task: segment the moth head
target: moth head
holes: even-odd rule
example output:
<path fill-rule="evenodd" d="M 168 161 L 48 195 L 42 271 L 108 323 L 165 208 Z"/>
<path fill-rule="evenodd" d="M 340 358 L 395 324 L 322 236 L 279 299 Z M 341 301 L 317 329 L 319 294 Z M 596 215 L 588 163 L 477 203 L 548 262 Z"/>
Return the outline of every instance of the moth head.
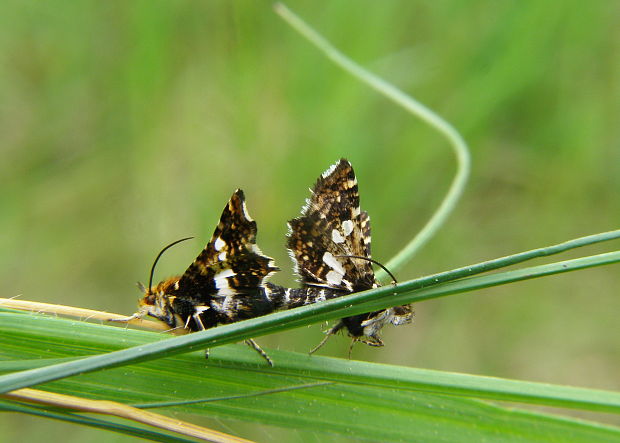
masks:
<path fill-rule="evenodd" d="M 173 303 L 175 296 L 173 295 L 178 288 L 179 276 L 166 279 L 153 287 L 153 277 L 156 266 L 159 259 L 166 250 L 175 245 L 193 237 L 188 237 L 176 241 L 168 245 L 161 250 L 154 261 L 150 273 L 148 286 L 146 287 L 140 282 L 138 282 L 138 287 L 144 295 L 139 301 L 139 316 L 148 315 L 157 318 L 165 322 L 172 327 L 178 326 L 178 316 L 174 314 Z"/>
<path fill-rule="evenodd" d="M 175 299 L 174 291 L 178 286 L 179 276 L 164 280 L 154 287 L 146 288 L 141 284 L 144 295 L 139 301 L 139 310 L 140 316 L 148 315 L 164 322 L 173 328 L 178 327 L 182 327 L 183 323 L 176 314 L 173 303 Z"/>
<path fill-rule="evenodd" d="M 140 301 L 140 306 L 149 305 L 155 305 L 158 299 L 173 297 L 174 291 L 178 289 L 179 276 L 175 277 L 172 277 L 162 281 L 155 286 L 147 288 L 140 282 L 137 283 L 139 290 L 143 293 L 143 297 Z"/>

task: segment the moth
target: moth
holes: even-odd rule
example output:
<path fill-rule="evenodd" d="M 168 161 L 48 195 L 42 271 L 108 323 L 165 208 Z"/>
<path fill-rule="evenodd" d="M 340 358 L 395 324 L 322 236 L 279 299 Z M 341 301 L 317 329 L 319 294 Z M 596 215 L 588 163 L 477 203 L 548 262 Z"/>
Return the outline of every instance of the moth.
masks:
<path fill-rule="evenodd" d="M 360 211 L 357 182 L 352 167 L 348 161 L 342 159 L 319 177 L 302 211 L 302 216 L 289 221 L 288 248 L 303 286 L 299 288 L 287 288 L 267 281 L 269 277 L 279 270 L 273 259 L 263 254 L 256 243 L 257 225 L 248 212 L 243 191 L 239 189 L 234 192 L 224 209 L 212 237 L 203 250 L 182 275 L 168 278 L 153 286 L 152 279 L 153 267 L 148 287 L 144 287 L 137 312 L 124 320 L 151 316 L 164 322 L 173 329 L 182 329 L 193 332 L 264 315 L 278 310 L 295 308 L 378 286 L 370 262 L 370 222 L 367 213 Z M 410 322 L 412 315 L 410 306 L 401 306 L 342 319 L 329 333 L 326 338 L 345 327 L 353 339 L 375 346 L 383 345 L 378 333 L 387 322 L 398 325 Z M 272 365 L 271 360 L 252 339 L 245 342 L 255 349 Z"/>
<path fill-rule="evenodd" d="M 306 202 L 300 217 L 290 220 L 287 246 L 295 265 L 295 269 L 305 289 L 323 288 L 318 301 L 379 287 L 372 268 L 370 219 L 367 212 L 360 210 L 358 184 L 352 165 L 345 159 L 341 159 L 320 176 L 311 191 L 312 195 Z M 413 314 L 410 304 L 391 308 L 344 318 L 328 331 L 327 336 L 311 353 L 321 347 L 330 336 L 344 328 L 353 339 L 352 345 L 357 341 L 373 346 L 384 346 L 378 332 L 388 323 L 396 325 L 408 324 L 412 321 Z"/>
<path fill-rule="evenodd" d="M 191 332 L 209 329 L 218 325 L 231 323 L 267 314 L 275 310 L 276 306 L 270 298 L 266 283 L 267 278 L 280 269 L 275 266 L 273 259 L 263 254 L 256 244 L 257 226 L 247 211 L 243 190 L 236 189 L 223 211 L 218 224 L 210 240 L 203 250 L 183 274 L 166 279 L 152 287 L 152 276 L 155 263 L 151 272 L 151 280 L 148 287 L 142 287 L 144 295 L 139 301 L 138 312 L 122 320 L 127 321 L 136 318 L 141 318 L 147 315 L 158 319 L 169 325 L 171 329 L 181 329 Z M 272 361 L 252 339 L 245 342 L 255 349 L 272 365 Z M 160 252 L 155 262 L 167 248 L 177 243 L 170 244 Z"/>

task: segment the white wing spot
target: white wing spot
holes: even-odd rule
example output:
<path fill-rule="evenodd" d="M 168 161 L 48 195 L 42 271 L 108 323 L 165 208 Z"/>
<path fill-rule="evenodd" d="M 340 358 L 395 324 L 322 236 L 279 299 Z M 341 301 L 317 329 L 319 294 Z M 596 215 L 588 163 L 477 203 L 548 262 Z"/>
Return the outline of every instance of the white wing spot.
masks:
<path fill-rule="evenodd" d="M 214 276 L 214 280 L 216 287 L 218 290 L 223 289 L 228 289 L 229 287 L 227 278 L 235 275 L 235 272 L 231 269 L 225 269 Z"/>
<path fill-rule="evenodd" d="M 196 306 L 195 309 L 195 315 L 199 315 L 208 310 L 211 309 L 210 306 L 206 306 L 202 305 L 204 306 Z"/>
<path fill-rule="evenodd" d="M 326 277 L 328 284 L 335 286 L 339 286 L 341 284 L 343 277 L 343 275 L 333 270 L 332 270 L 327 273 Z"/>
<path fill-rule="evenodd" d="M 220 251 L 225 245 L 225 242 L 220 238 L 222 237 L 218 237 L 215 241 L 214 243 L 214 247 L 216 251 Z"/>
<path fill-rule="evenodd" d="M 227 253 L 225 250 L 218 255 L 218 260 L 221 261 L 225 261 L 227 257 Z"/>
<path fill-rule="evenodd" d="M 344 268 L 341 264 L 329 251 L 325 252 L 322 259 L 324 263 L 325 263 L 337 273 L 340 274 L 341 278 L 344 276 L 345 272 Z"/>
<path fill-rule="evenodd" d="M 349 236 L 353 230 L 354 226 L 353 222 L 350 220 L 344 220 L 346 221 L 342 222 L 342 226 L 345 236 Z"/>
<path fill-rule="evenodd" d="M 345 240 L 344 238 L 337 229 L 333 229 L 332 232 L 332 241 L 335 243 L 339 244 L 344 242 Z"/>

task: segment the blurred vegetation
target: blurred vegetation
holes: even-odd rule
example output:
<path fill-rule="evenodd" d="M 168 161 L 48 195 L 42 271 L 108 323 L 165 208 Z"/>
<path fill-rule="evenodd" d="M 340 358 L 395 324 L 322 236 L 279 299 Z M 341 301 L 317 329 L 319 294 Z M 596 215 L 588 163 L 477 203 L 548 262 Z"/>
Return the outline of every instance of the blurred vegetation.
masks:
<path fill-rule="evenodd" d="M 286 220 L 296 216 L 316 177 L 339 157 L 347 157 L 357 170 L 363 206 L 373 217 L 373 257 L 385 262 L 424 224 L 443 196 L 454 171 L 454 161 L 443 138 L 334 67 L 272 12 L 270 3 L 248 1 L 111 1 L 43 2 L 7 0 L 0 7 L 0 271 L 4 296 L 127 313 L 134 312 L 138 295 L 133 282 L 146 279 L 152 260 L 164 244 L 191 234 L 197 239 L 172 249 L 159 264 L 158 278 L 182 272 L 210 237 L 222 209 L 235 187 L 245 189 L 250 214 L 259 222 L 259 246 L 284 269 L 273 281 L 295 284 L 285 246 Z M 620 226 L 620 27 L 620 4 L 613 2 L 427 2 L 359 0 L 323 3 L 292 1 L 287 4 L 354 59 L 438 111 L 460 130 L 472 148 L 473 168 L 470 186 L 450 222 L 397 277 L 403 280 Z M 491 289 L 469 297 L 452 297 L 418 305 L 415 325 L 385 331 L 385 349 L 355 348 L 353 358 L 439 369 L 608 389 L 620 389 L 618 327 L 620 274 L 612 267 Z M 22 417 L 0 417 L 0 439 L 67 441 L 114 441 L 110 434 L 58 425 Z M 263 346 L 305 351 L 319 341 L 324 324 L 262 339 Z M 322 352 L 328 355 L 347 355 L 348 339 L 334 338 Z M 264 441 L 280 435 L 280 430 L 251 428 L 247 435 Z"/>

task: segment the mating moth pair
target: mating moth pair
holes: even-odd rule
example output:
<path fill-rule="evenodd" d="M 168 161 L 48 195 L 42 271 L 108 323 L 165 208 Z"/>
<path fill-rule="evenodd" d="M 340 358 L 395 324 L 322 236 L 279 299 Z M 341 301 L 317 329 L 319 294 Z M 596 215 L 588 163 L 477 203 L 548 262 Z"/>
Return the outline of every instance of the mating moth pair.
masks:
<path fill-rule="evenodd" d="M 170 278 L 145 289 L 138 312 L 129 318 L 138 318 L 148 315 L 163 321 L 171 327 L 197 331 L 264 315 L 277 310 L 289 309 L 373 288 L 378 286 L 370 261 L 370 220 L 367 213 L 360 210 L 358 184 L 351 164 L 342 158 L 319 177 L 299 217 L 290 220 L 287 246 L 302 284 L 302 288 L 287 288 L 266 281 L 270 276 L 279 270 L 272 259 L 264 255 L 256 244 L 257 225 L 248 214 L 243 191 L 236 190 L 224 210 L 211 240 L 183 275 Z M 399 325 L 411 322 L 412 312 L 409 304 L 341 319 L 328 333 L 326 338 L 345 327 L 352 339 L 374 346 L 383 346 L 379 333 L 385 323 Z M 251 339 L 248 343 L 256 349 L 271 363 L 269 359 Z"/>

